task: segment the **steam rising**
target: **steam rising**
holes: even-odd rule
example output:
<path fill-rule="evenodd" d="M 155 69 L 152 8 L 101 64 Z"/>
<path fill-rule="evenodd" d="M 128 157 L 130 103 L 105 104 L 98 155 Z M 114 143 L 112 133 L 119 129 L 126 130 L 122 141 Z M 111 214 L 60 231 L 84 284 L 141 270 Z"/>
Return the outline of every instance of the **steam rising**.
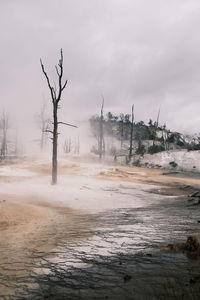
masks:
<path fill-rule="evenodd" d="M 35 146 L 30 142 L 38 139 L 39 133 L 36 116 L 40 111 L 41 105 L 45 101 L 51 116 L 51 101 L 48 89 L 39 65 L 39 59 L 42 58 L 49 74 L 54 81 L 56 75 L 54 67 L 58 60 L 60 47 L 64 52 L 64 76 L 69 82 L 61 102 L 60 118 L 65 122 L 74 123 L 80 127 L 92 115 L 99 112 L 101 104 L 101 93 L 105 98 L 105 112 L 111 111 L 116 114 L 123 113 L 130 113 L 131 105 L 135 104 L 135 121 L 155 119 L 159 106 L 161 106 L 160 120 L 173 130 L 198 132 L 199 128 L 200 66 L 200 42 L 198 30 L 200 25 L 200 4 L 198 0 L 173 0 L 168 1 L 160 0 L 145 1 L 131 0 L 78 0 L 74 1 L 66 0 L 55 1 L 51 0 L 37 1 L 8 1 L 2 0 L 0 6 L 1 61 L 0 76 L 0 111 L 4 110 L 9 114 L 10 126 L 13 130 L 17 129 L 22 142 L 27 141 L 27 148 L 32 151 Z M 73 129 L 61 129 L 65 136 L 73 135 L 80 136 L 86 131 L 85 126 L 74 134 Z"/>

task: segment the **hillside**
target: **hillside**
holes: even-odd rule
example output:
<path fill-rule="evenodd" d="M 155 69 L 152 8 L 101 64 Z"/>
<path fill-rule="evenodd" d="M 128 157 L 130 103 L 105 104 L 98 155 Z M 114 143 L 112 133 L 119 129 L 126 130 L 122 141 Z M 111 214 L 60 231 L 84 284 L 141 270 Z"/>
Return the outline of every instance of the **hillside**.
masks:
<path fill-rule="evenodd" d="M 143 121 L 131 123 L 130 117 L 132 116 L 121 114 L 117 117 L 110 112 L 102 119 L 103 135 L 103 150 L 104 155 L 111 155 L 116 158 L 122 156 L 128 156 L 129 154 L 131 137 L 131 129 L 133 129 L 132 138 L 132 156 L 136 155 L 143 156 L 146 154 L 153 154 L 165 151 L 185 150 L 189 151 L 200 150 L 200 138 L 197 134 L 191 135 L 185 135 L 181 133 L 172 131 L 166 127 L 166 124 L 162 125 L 157 122 L 154 122 L 150 119 L 147 125 Z M 99 143 L 100 139 L 100 125 L 101 119 L 97 115 L 90 118 L 90 125 L 92 134 L 95 140 L 90 151 L 98 155 L 100 151 L 100 147 Z"/>

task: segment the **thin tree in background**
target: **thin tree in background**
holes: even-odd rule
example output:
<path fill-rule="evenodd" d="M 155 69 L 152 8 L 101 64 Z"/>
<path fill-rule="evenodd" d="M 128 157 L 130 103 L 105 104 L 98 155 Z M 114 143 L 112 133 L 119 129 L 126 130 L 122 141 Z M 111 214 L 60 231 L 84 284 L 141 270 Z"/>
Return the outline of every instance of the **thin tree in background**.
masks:
<path fill-rule="evenodd" d="M 159 122 L 160 112 L 160 108 L 159 108 L 157 117 L 157 121 L 155 123 L 155 129 L 153 143 L 153 147 L 155 145 L 155 141 L 157 136 L 157 131 Z"/>
<path fill-rule="evenodd" d="M 104 102 L 104 98 L 102 95 L 102 105 L 101 109 L 100 122 L 99 127 L 100 125 L 99 132 L 99 158 L 101 161 L 103 154 L 104 156 L 105 149 L 104 138 L 103 127 L 104 115 L 103 117 Z"/>
<path fill-rule="evenodd" d="M 160 113 L 160 108 L 159 108 L 157 117 L 156 128 L 158 128 L 159 121 Z"/>
<path fill-rule="evenodd" d="M 66 153 L 70 153 L 72 151 L 72 147 L 71 138 L 70 137 L 65 140 L 63 148 L 65 154 Z"/>
<path fill-rule="evenodd" d="M 124 134 L 124 121 L 125 119 L 124 114 L 121 113 L 119 117 L 120 117 L 119 125 L 120 127 L 120 136 L 121 148 L 121 152 L 123 148 Z"/>
<path fill-rule="evenodd" d="M 74 152 L 75 154 L 79 154 L 80 152 L 80 142 L 79 135 L 76 139 L 75 137 L 74 144 Z"/>
<path fill-rule="evenodd" d="M 43 151 L 46 145 L 47 139 L 47 133 L 50 129 L 50 118 L 47 117 L 46 112 L 46 105 L 44 102 L 41 108 L 40 114 L 38 116 L 39 121 L 40 125 L 41 134 L 40 145 L 41 152 Z"/>
<path fill-rule="evenodd" d="M 57 66 L 55 66 L 56 71 L 58 78 L 58 84 L 57 88 L 56 85 L 53 87 L 50 82 L 49 78 L 46 72 L 43 64 L 41 58 L 40 61 L 41 67 L 44 74 L 46 78 L 48 86 L 50 91 L 53 107 L 53 130 L 46 130 L 46 132 L 50 132 L 53 136 L 52 141 L 53 139 L 52 163 L 52 183 L 54 186 L 57 182 L 57 151 L 58 131 L 58 126 L 59 124 L 63 124 L 69 126 L 76 127 L 76 126 L 63 122 L 59 122 L 57 112 L 58 112 L 59 104 L 63 92 L 66 86 L 68 81 L 66 79 L 63 83 L 63 53 L 61 48 L 60 53 L 60 58 Z"/>
<path fill-rule="evenodd" d="M 2 137 L 0 153 L 2 158 L 4 159 L 7 153 L 7 138 L 8 122 L 8 117 L 6 113 L 4 111 L 0 120 L 0 126 L 2 133 Z"/>
<path fill-rule="evenodd" d="M 131 115 L 132 117 L 131 122 L 131 126 L 130 139 L 129 154 L 129 161 L 130 163 L 133 153 L 133 133 L 134 117 L 134 105 L 132 105 L 132 115 Z"/>
<path fill-rule="evenodd" d="M 19 151 L 18 138 L 18 129 L 16 129 L 15 136 L 14 151 L 13 151 L 16 156 L 17 156 Z"/>

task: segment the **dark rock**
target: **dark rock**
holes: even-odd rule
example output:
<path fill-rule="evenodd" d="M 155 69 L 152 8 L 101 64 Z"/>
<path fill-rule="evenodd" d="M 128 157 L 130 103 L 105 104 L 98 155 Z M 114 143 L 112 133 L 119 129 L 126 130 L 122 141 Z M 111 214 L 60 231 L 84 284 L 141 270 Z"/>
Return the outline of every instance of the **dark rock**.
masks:
<path fill-rule="evenodd" d="M 199 250 L 200 252 L 200 239 L 198 237 L 194 236 L 189 236 L 187 240 L 185 245 L 185 249 L 190 252 L 194 252 Z"/>
<path fill-rule="evenodd" d="M 191 205 L 194 205 L 192 206 L 200 205 L 200 198 L 198 201 Z"/>
<path fill-rule="evenodd" d="M 194 198 L 198 197 L 199 199 L 200 195 L 200 192 L 198 191 L 195 192 L 187 196 L 190 198 Z"/>
<path fill-rule="evenodd" d="M 179 165 L 174 161 L 170 161 L 172 162 L 169 162 L 169 166 L 170 165 L 174 168 L 175 168 Z"/>
<path fill-rule="evenodd" d="M 191 202 L 197 200 L 194 198 L 192 198 L 188 196 L 189 197 L 188 202 Z"/>
<path fill-rule="evenodd" d="M 168 252 L 186 252 L 188 256 L 195 259 L 199 259 L 200 257 L 200 238 L 196 236 L 189 236 L 186 242 L 187 243 L 180 244 L 168 244 L 168 245 L 161 248 L 161 251 Z"/>
<path fill-rule="evenodd" d="M 197 281 L 193 278 L 191 278 L 189 282 L 191 284 L 195 284 L 196 282 Z"/>
<path fill-rule="evenodd" d="M 181 188 L 186 189 L 190 189 L 192 187 L 189 185 L 185 185 Z"/>
<path fill-rule="evenodd" d="M 132 278 L 132 276 L 128 274 L 127 273 L 124 277 L 124 282 L 127 282 L 131 280 Z"/>

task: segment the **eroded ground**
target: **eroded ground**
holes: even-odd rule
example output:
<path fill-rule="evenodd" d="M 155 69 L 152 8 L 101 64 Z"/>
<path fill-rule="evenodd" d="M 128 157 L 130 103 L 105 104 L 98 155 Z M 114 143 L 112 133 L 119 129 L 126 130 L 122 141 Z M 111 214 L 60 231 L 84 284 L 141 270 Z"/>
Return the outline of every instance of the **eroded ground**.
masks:
<path fill-rule="evenodd" d="M 189 234 L 199 234 L 200 221 L 199 206 L 189 202 L 187 196 L 200 187 L 200 179 L 178 175 L 172 176 L 160 170 L 100 165 L 74 161 L 61 160 L 59 168 L 59 182 L 57 186 L 50 186 L 50 166 L 49 161 L 33 159 L 10 165 L 1 165 L 0 170 L 1 193 L 0 198 L 0 298 L 5 299 L 199 299 L 200 289 L 200 264 L 198 260 L 194 260 L 181 253 L 163 253 L 159 251 L 161 247 L 171 242 L 184 242 Z"/>

